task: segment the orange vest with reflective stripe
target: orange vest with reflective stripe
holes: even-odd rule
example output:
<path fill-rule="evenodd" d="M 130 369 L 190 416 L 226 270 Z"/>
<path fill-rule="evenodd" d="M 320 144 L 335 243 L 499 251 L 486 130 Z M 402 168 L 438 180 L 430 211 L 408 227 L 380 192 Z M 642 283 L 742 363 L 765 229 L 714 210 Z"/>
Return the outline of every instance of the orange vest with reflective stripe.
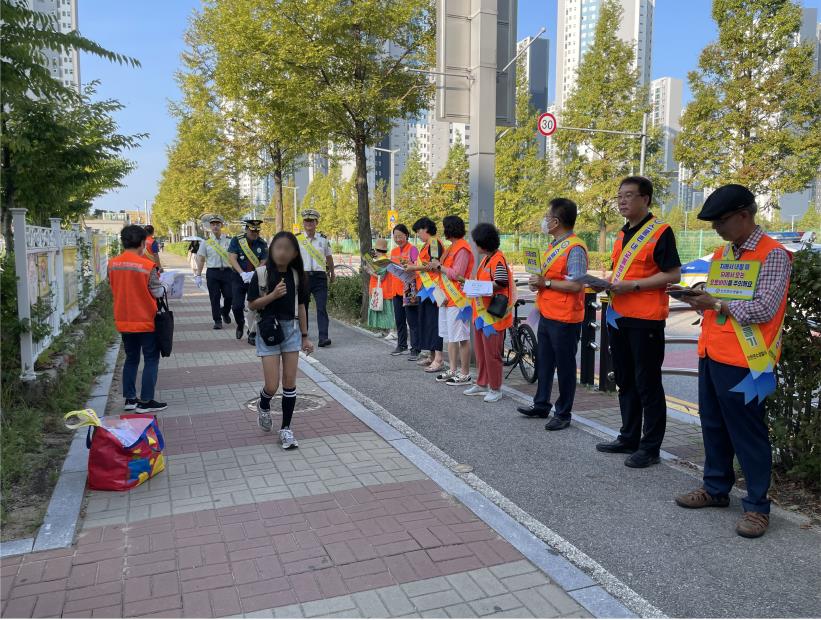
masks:
<path fill-rule="evenodd" d="M 385 303 L 391 303 L 393 289 L 390 279 L 392 276 L 386 273 L 382 278 L 381 287 Z M 379 282 L 378 277 L 371 275 L 369 287 L 369 292 L 372 292 Z"/>
<path fill-rule="evenodd" d="M 439 240 L 435 237 L 431 237 L 427 243 L 423 247 L 420 251 L 418 259 L 420 265 L 431 262 L 432 259 L 430 249 L 431 244 L 437 244 L 437 250 L 439 250 L 440 254 L 438 258 L 441 259 L 443 253 L 439 245 Z M 439 274 L 435 270 L 427 273 L 432 279 L 438 283 Z M 421 276 L 417 276 L 417 290 L 421 290 L 423 287 L 421 279 Z"/>
<path fill-rule="evenodd" d="M 445 251 L 441 259 L 442 268 L 452 268 L 457 254 L 461 250 L 466 250 L 469 255 L 468 268 L 466 274 L 459 274 L 468 279 L 472 273 L 475 262 L 475 258 L 470 244 L 463 238 L 453 241 Z M 464 286 L 456 280 L 453 280 L 454 283 L 461 292 Z"/>
<path fill-rule="evenodd" d="M 148 288 L 151 271 L 157 266 L 150 258 L 126 251 L 117 257 L 110 259 L 108 264 L 109 280 L 113 297 L 113 310 L 116 329 L 122 333 L 154 332 L 155 328 L 154 322 L 157 309 L 157 302 Z"/>
<path fill-rule="evenodd" d="M 708 356 L 714 361 L 730 365 L 747 368 L 748 364 L 735 331 L 729 318 L 722 325 L 717 322 L 718 313 L 712 310 L 705 310 L 703 315 L 702 328 L 698 343 L 698 354 L 701 358 Z M 768 349 L 777 337 L 785 314 L 788 295 L 789 284 L 788 280 L 785 292 L 773 317 L 767 323 L 758 324 Z M 765 234 L 759 242 L 754 250 L 743 250 L 739 260 L 764 262 L 767 256 L 775 249 L 784 249 L 781 244 Z M 713 255 L 713 261 L 722 259 L 724 247 L 719 247 Z M 777 353 L 777 359 L 780 358 L 780 349 Z M 732 256 L 730 260 L 736 260 Z M 791 260 L 791 255 L 787 252 Z"/>
<path fill-rule="evenodd" d="M 149 258 L 152 259 L 156 256 L 153 252 L 152 248 L 155 240 L 153 236 L 148 236 L 146 239 L 145 255 Z"/>
<path fill-rule="evenodd" d="M 505 294 L 508 298 L 508 312 L 505 317 L 499 319 L 492 325 L 497 332 L 501 332 L 513 325 L 513 314 L 511 310 L 513 302 L 513 298 L 511 294 L 511 285 L 514 281 L 512 272 L 506 261 L 502 251 L 498 251 L 491 256 L 485 257 L 481 262 L 477 270 L 476 279 L 484 281 L 494 281 L 497 267 L 501 264 L 507 267 L 508 277 L 508 284 L 506 288 L 497 290 L 496 293 Z M 481 303 L 486 310 L 491 302 L 492 296 L 479 297 L 472 300 L 474 311 L 474 321 L 477 317 L 476 310 L 477 305 Z"/>
<path fill-rule="evenodd" d="M 389 293 L 385 293 L 391 297 L 396 296 L 403 296 L 405 285 L 400 279 L 390 274 L 386 274 L 386 278 L 390 284 Z M 391 258 L 394 262 L 399 262 L 404 258 L 410 265 L 410 254 L 413 247 L 411 243 L 407 242 L 404 248 L 396 247 L 392 249 L 390 254 Z"/>
<path fill-rule="evenodd" d="M 646 290 L 613 295 L 611 302 L 612 308 L 622 316 L 648 320 L 665 320 L 669 314 L 669 297 L 666 293 L 664 287 L 660 289 Z M 626 281 L 643 279 L 661 272 L 653 257 L 654 250 L 662 233 L 669 228 L 669 224 L 660 224 L 653 232 L 651 239 L 639 250 L 622 279 Z M 624 236 L 624 231 L 620 231 L 613 248 L 611 259 L 615 270 L 621 253 Z M 637 236 L 648 223 L 644 223 L 636 232 Z"/>
<path fill-rule="evenodd" d="M 536 302 L 542 316 L 548 319 L 568 323 L 578 323 L 584 320 L 584 289 L 576 293 L 572 293 L 556 290 L 551 287 L 542 289 L 538 293 Z M 569 252 L 576 247 L 581 247 L 586 255 L 587 251 L 586 245 L 570 247 L 553 261 L 544 277 L 548 280 L 567 280 L 567 265 Z M 567 239 L 576 238 L 575 234 Z"/>

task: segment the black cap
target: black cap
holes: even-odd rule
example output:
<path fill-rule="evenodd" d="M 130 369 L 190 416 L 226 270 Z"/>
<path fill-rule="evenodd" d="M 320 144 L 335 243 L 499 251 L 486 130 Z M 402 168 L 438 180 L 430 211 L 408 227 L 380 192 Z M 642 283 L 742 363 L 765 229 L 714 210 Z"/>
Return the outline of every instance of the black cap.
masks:
<path fill-rule="evenodd" d="M 710 194 L 704 203 L 701 210 L 697 216 L 699 220 L 708 221 L 715 221 L 727 214 L 755 204 L 755 195 L 747 188 L 738 184 L 729 184 L 720 187 Z"/>
<path fill-rule="evenodd" d="M 259 219 L 246 219 L 242 221 L 246 228 L 253 231 L 259 231 L 263 221 Z"/>

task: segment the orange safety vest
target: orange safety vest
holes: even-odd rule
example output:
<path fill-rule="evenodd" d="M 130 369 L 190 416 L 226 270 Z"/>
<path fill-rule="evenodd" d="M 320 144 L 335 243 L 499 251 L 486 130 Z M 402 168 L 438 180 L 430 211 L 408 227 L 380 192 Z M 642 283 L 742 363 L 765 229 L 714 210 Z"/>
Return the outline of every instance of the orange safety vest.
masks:
<path fill-rule="evenodd" d="M 410 265 L 410 254 L 413 247 L 411 243 L 407 242 L 404 248 L 396 247 L 392 249 L 390 254 L 391 258 L 394 262 L 400 262 L 401 259 L 405 259 Z M 390 274 L 386 274 L 386 278 L 390 283 L 389 293 L 391 297 L 404 295 L 404 283 L 398 278 Z"/>
<path fill-rule="evenodd" d="M 156 255 L 153 253 L 152 248 L 155 240 L 153 236 L 148 236 L 146 239 L 145 254 L 147 257 L 153 260 Z"/>
<path fill-rule="evenodd" d="M 611 302 L 612 309 L 624 317 L 629 317 L 647 320 L 665 320 L 669 314 L 669 297 L 666 293 L 664 288 L 613 295 Z M 653 257 L 654 249 L 662 233 L 669 228 L 668 224 L 661 223 L 653 232 L 651 239 L 639 250 L 622 279 L 623 281 L 637 280 L 649 277 L 661 272 Z M 611 258 L 615 270 L 622 250 L 624 231 L 620 231 L 613 248 Z"/>
<path fill-rule="evenodd" d="M 727 319 L 723 325 L 717 322 L 718 313 L 712 310 L 704 310 L 702 328 L 698 343 L 698 354 L 701 358 L 708 356 L 714 361 L 734 366 L 746 368 L 748 364 L 731 321 Z M 786 309 L 789 285 L 789 279 L 775 315 L 766 323 L 758 324 L 768 349 L 774 342 L 779 335 Z M 767 256 L 775 249 L 784 249 L 781 244 L 765 234 L 758 243 L 754 250 L 743 250 L 741 260 L 752 261 L 759 261 L 763 264 Z M 720 247 L 714 253 L 713 260 L 721 260 L 724 247 Z M 776 362 L 780 357 L 780 347 L 776 352 Z"/>
<path fill-rule="evenodd" d="M 469 278 L 472 273 L 475 262 L 475 258 L 470 244 L 463 238 L 453 241 L 445 251 L 440 261 L 444 271 L 445 268 L 452 268 L 457 254 L 461 250 L 466 250 L 469 255 L 468 269 L 466 273 L 462 274 L 465 278 Z M 463 291 L 463 285 L 454 278 L 453 282 L 460 291 Z"/>
<path fill-rule="evenodd" d="M 556 290 L 552 288 L 543 288 L 538 292 L 536 302 L 542 316 L 549 319 L 566 323 L 578 323 L 584 320 L 584 289 L 576 293 L 572 293 Z M 581 247 L 587 255 L 587 249 L 585 245 L 571 246 L 553 261 L 544 277 L 548 280 L 566 280 L 568 275 L 567 268 L 568 257 L 571 250 L 576 247 Z M 577 235 L 573 234 L 567 239 L 575 239 Z"/>
<path fill-rule="evenodd" d="M 382 278 L 380 289 L 382 289 L 385 303 L 391 303 L 393 289 L 390 280 L 390 274 L 386 273 Z M 379 281 L 378 276 L 370 276 L 369 292 L 372 292 L 376 287 Z"/>
<path fill-rule="evenodd" d="M 441 260 L 443 253 L 441 244 L 436 237 L 431 237 L 425 244 L 420 251 L 418 259 L 419 264 L 423 264 L 431 262 L 432 259 L 430 249 L 431 243 L 436 243 L 439 251 L 439 259 Z M 435 270 L 427 273 L 437 283 L 439 275 Z M 421 279 L 421 275 L 417 275 L 417 290 L 422 290 L 423 286 Z"/>
<path fill-rule="evenodd" d="M 151 271 L 157 268 L 155 263 L 148 258 L 135 253 L 127 251 L 108 261 L 109 280 L 113 297 L 113 309 L 116 328 L 120 333 L 132 333 L 153 332 L 155 328 L 154 321 L 158 304 L 148 288 Z"/>
<path fill-rule="evenodd" d="M 497 269 L 500 264 L 507 268 L 508 276 L 508 284 L 506 288 L 496 291 L 508 297 L 508 310 L 506 315 L 502 318 L 492 317 L 494 320 L 493 327 L 499 334 L 513 325 L 513 317 L 512 308 L 515 300 L 511 292 L 511 287 L 514 283 L 513 274 L 502 252 L 498 250 L 493 255 L 487 256 L 482 260 L 477 270 L 476 279 L 483 281 L 494 281 L 494 277 Z M 478 304 L 482 304 L 483 309 L 487 309 L 491 302 L 493 296 L 487 296 L 483 297 L 471 299 L 474 313 L 474 323 L 478 317 L 479 319 Z"/>

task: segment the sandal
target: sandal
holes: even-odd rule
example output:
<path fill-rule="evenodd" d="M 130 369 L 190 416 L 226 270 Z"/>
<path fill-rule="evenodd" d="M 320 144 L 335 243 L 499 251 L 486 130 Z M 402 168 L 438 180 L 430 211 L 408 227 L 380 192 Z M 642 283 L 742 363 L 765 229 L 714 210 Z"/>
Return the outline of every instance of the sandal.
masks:
<path fill-rule="evenodd" d="M 437 373 L 442 372 L 445 368 L 445 364 L 441 363 L 438 365 L 434 365 L 432 362 L 429 366 L 424 369 L 424 372 L 429 373 Z"/>

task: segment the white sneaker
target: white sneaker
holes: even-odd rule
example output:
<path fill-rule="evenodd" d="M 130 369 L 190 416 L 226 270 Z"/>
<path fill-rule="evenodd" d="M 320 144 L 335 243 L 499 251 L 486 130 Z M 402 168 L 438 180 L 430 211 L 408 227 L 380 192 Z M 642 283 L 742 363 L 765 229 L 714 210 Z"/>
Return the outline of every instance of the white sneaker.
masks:
<path fill-rule="evenodd" d="M 282 447 L 285 450 L 293 449 L 298 447 L 298 443 L 293 433 L 290 428 L 286 428 L 279 431 L 279 436 Z"/>
<path fill-rule="evenodd" d="M 483 400 L 485 402 L 492 403 L 500 401 L 503 397 L 503 394 L 501 390 L 494 390 L 490 389 L 486 395 Z"/>
<path fill-rule="evenodd" d="M 258 426 L 265 432 L 271 432 L 273 423 L 272 420 L 270 408 L 266 410 L 258 407 Z"/>
<path fill-rule="evenodd" d="M 391 341 L 399 339 L 398 338 L 398 336 L 396 332 L 390 331 L 385 337 L 386 340 L 391 340 Z"/>
<path fill-rule="evenodd" d="M 488 389 L 487 387 L 476 384 L 467 389 L 463 391 L 463 394 L 469 396 L 480 395 L 484 395 L 488 393 Z"/>
<path fill-rule="evenodd" d="M 444 383 L 449 381 L 456 375 L 449 369 L 443 371 L 438 375 L 436 376 L 435 380 L 438 382 Z"/>
<path fill-rule="evenodd" d="M 470 374 L 463 375 L 458 372 L 453 373 L 450 379 L 445 382 L 449 386 L 453 386 L 470 385 L 472 381 L 472 378 Z"/>

